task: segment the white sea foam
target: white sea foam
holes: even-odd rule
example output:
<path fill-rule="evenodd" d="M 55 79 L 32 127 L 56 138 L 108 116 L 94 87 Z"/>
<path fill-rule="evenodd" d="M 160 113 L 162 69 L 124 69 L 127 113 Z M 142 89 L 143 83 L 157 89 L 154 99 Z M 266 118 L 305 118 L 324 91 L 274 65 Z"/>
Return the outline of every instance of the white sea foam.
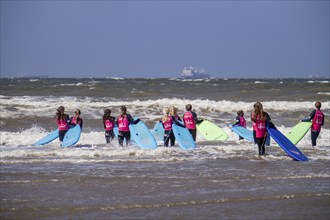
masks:
<path fill-rule="evenodd" d="M 144 117 L 152 117 L 148 111 L 157 112 L 156 116 L 162 115 L 162 108 L 170 106 L 175 106 L 179 108 L 179 113 L 183 114 L 185 105 L 189 103 L 193 105 L 193 109 L 197 112 L 207 112 L 212 118 L 212 114 L 216 115 L 220 112 L 229 113 L 235 112 L 240 109 L 246 112 L 251 111 L 254 102 L 246 102 L 240 101 L 236 102 L 224 100 L 220 101 L 216 101 L 207 99 L 191 99 L 167 98 L 152 100 L 147 100 L 143 101 L 139 100 L 132 101 L 112 100 L 106 97 L 97 98 L 89 97 L 63 97 L 41 96 L 15 96 L 11 97 L 0 95 L 0 104 L 1 117 L 12 118 L 18 118 L 37 115 L 41 117 L 47 117 L 54 114 L 59 105 L 63 105 L 68 113 L 72 112 L 77 108 L 82 109 L 83 115 L 94 118 L 99 118 L 105 108 L 113 108 L 115 113 L 119 112 L 119 107 L 122 105 L 126 105 L 130 113 Z M 314 101 L 295 102 L 293 101 L 269 101 L 267 102 L 263 102 L 264 109 L 269 110 L 290 112 L 313 109 Z M 322 102 L 322 110 L 330 110 L 330 101 Z M 16 112 L 12 110 L 16 108 Z"/>
<path fill-rule="evenodd" d="M 106 144 L 103 131 L 82 132 L 80 140 L 75 147 L 64 148 L 60 147 L 60 142 L 56 140 L 44 146 L 30 146 L 37 140 L 48 134 L 45 129 L 37 127 L 17 132 L 0 132 L 1 140 L 0 144 L 1 154 L 1 161 L 4 163 L 14 163 L 19 162 L 23 163 L 46 162 L 61 162 L 80 163 L 84 162 L 121 161 L 127 162 L 132 161 L 157 161 L 161 162 L 172 161 L 201 160 L 207 159 L 230 158 L 253 158 L 258 148 L 251 142 L 245 141 L 238 141 L 238 136 L 227 127 L 223 128 L 229 135 L 228 141 L 222 142 L 212 142 L 206 141 L 199 135 L 197 135 L 197 149 L 186 151 L 182 149 L 177 145 L 168 148 L 162 147 L 162 142 L 159 142 L 159 147 L 154 150 L 145 150 L 141 149 L 134 144 L 128 147 L 120 147 L 116 139 L 110 144 Z M 307 133 L 297 146 L 303 152 L 312 160 L 330 160 L 330 129 L 322 129 L 321 133 L 317 141 L 318 147 L 311 147 L 310 133 Z M 271 141 L 271 147 L 266 147 L 266 150 L 269 155 L 267 160 L 290 160 L 286 155 L 276 144 L 273 139 Z M 293 128 L 287 128 L 279 125 L 278 129 L 283 133 L 287 133 Z"/>

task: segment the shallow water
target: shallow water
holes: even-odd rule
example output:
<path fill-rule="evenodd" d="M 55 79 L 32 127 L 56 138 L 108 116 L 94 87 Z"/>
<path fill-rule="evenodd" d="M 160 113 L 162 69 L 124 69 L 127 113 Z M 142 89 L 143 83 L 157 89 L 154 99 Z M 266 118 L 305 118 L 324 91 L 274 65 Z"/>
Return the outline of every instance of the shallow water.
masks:
<path fill-rule="evenodd" d="M 262 80 L 238 79 L 181 80 L 177 79 L 1 79 L 0 111 L 1 203 L 0 219 L 216 219 L 328 219 L 330 215 L 330 99 L 329 81 L 315 81 L 287 79 Z M 162 116 L 162 109 L 167 106 L 177 105 L 181 116 L 184 112 L 184 105 L 191 103 L 199 117 L 212 121 L 225 130 L 229 137 L 226 142 L 206 141 L 197 134 L 197 149 L 186 151 L 177 146 L 165 148 L 160 141 L 156 150 L 142 150 L 133 143 L 127 147 L 121 148 L 115 139 L 111 144 L 105 144 L 104 132 L 101 119 L 104 108 L 112 108 L 114 117 L 118 115 L 120 105 L 126 105 L 133 116 L 140 117 L 150 129 Z M 309 131 L 297 146 L 310 160 L 306 162 L 292 161 L 274 141 L 266 149 L 267 156 L 259 158 L 257 154 L 257 147 L 247 141 L 238 141 L 238 136 L 232 132 L 227 125 L 235 119 L 237 110 L 243 109 L 250 129 L 249 117 L 253 104 L 257 100 L 263 102 L 265 110 L 269 113 L 274 123 L 282 133 L 286 133 L 312 110 L 315 101 L 320 99 L 326 118 L 326 122 L 319 137 L 316 148 L 312 148 Z M 58 139 L 44 146 L 32 146 L 33 143 L 55 129 L 54 114 L 58 105 L 64 105 L 71 116 L 76 107 L 81 109 L 84 126 L 80 141 L 75 147 L 61 148 Z"/>

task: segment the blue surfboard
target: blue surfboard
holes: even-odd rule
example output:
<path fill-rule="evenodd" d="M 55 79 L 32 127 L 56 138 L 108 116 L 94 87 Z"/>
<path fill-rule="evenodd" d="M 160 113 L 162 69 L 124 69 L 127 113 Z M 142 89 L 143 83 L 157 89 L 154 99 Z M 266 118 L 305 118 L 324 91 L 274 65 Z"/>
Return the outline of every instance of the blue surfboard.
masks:
<path fill-rule="evenodd" d="M 253 134 L 253 132 L 242 126 L 241 126 L 235 125 L 237 126 L 233 126 L 232 129 L 233 132 L 242 137 L 246 140 L 250 141 L 254 141 Z"/>
<path fill-rule="evenodd" d="M 46 136 L 34 143 L 32 146 L 43 145 L 48 143 L 54 140 L 59 137 L 59 130 L 57 129 L 55 130 L 54 131 L 50 133 Z"/>
<path fill-rule="evenodd" d="M 265 146 L 270 146 L 270 134 L 267 134 L 267 136 L 265 142 Z"/>
<path fill-rule="evenodd" d="M 164 137 L 164 128 L 161 122 L 157 122 L 151 131 L 151 132 L 155 138 L 157 142 L 158 141 L 163 141 Z"/>
<path fill-rule="evenodd" d="M 81 131 L 80 125 L 76 125 L 75 127 L 69 129 L 66 133 L 63 140 L 62 145 L 63 147 L 67 147 L 71 146 L 75 144 L 79 141 L 80 137 Z"/>
<path fill-rule="evenodd" d="M 151 133 L 148 127 L 140 120 L 137 124 L 130 124 L 129 127 L 131 134 L 132 139 L 135 141 L 138 146 L 144 149 L 153 149 L 157 148 L 157 143 L 154 137 Z"/>
<path fill-rule="evenodd" d="M 172 130 L 175 136 L 175 138 L 181 148 L 185 150 L 190 150 L 195 148 L 196 146 L 196 145 L 188 129 L 181 127 L 175 124 L 172 125 Z"/>
<path fill-rule="evenodd" d="M 113 129 L 115 136 L 116 137 L 118 138 L 119 129 L 118 126 L 115 126 Z"/>
<path fill-rule="evenodd" d="M 307 161 L 308 159 L 292 142 L 279 131 L 275 128 L 267 128 L 268 131 L 270 135 L 276 142 L 288 155 L 296 160 L 301 161 Z"/>

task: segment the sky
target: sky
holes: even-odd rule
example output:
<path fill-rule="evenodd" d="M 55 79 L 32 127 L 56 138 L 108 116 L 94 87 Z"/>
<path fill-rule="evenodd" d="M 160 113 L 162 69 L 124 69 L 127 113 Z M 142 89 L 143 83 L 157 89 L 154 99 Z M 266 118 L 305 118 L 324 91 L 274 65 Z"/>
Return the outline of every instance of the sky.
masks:
<path fill-rule="evenodd" d="M 208 70 L 212 78 L 272 78 L 277 77 L 304 78 L 311 74 L 330 77 L 329 15 L 330 7 L 329 0 L 255 1 L 242 0 L 238 1 L 172 1 L 19 1 L 1 0 L 1 58 L 0 73 L 1 77 L 18 77 L 23 74 L 56 77 L 141 77 L 164 78 L 179 77 L 184 67 L 188 65 Z"/>

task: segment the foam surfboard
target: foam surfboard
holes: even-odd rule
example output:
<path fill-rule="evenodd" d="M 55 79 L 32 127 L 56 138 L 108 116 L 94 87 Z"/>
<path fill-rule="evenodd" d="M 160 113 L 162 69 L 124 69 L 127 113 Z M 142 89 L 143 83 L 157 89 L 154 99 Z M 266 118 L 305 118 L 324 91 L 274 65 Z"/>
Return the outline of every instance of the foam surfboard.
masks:
<path fill-rule="evenodd" d="M 113 129 L 115 136 L 116 137 L 118 138 L 118 135 L 119 131 L 118 126 L 115 126 Z"/>
<path fill-rule="evenodd" d="M 132 139 L 135 141 L 138 146 L 144 149 L 153 149 L 157 148 L 157 144 L 156 140 L 152 134 L 151 133 L 148 127 L 140 120 L 137 124 L 130 124 L 129 127 L 131 134 Z"/>
<path fill-rule="evenodd" d="M 196 126 L 198 131 L 205 139 L 209 141 L 213 141 L 218 140 L 223 141 L 227 140 L 229 136 L 228 135 L 223 129 L 219 127 L 215 124 L 214 123 L 207 120 L 203 120 L 201 123 Z"/>
<path fill-rule="evenodd" d="M 295 126 L 293 127 L 291 131 L 287 134 L 285 135 L 294 145 L 298 144 L 300 140 L 304 137 L 311 127 L 312 126 L 312 122 L 300 122 Z"/>
<path fill-rule="evenodd" d="M 50 133 L 46 136 L 36 142 L 31 146 L 34 146 L 43 145 L 48 143 L 54 140 L 59 137 L 59 130 L 58 129 L 54 130 L 54 131 Z"/>
<path fill-rule="evenodd" d="M 242 126 L 240 126 L 236 125 L 231 128 L 233 132 L 242 137 L 246 140 L 251 141 L 253 142 L 254 140 L 253 136 L 253 132 Z"/>
<path fill-rule="evenodd" d="M 80 125 L 77 125 L 72 128 L 69 129 L 66 133 L 63 140 L 62 145 L 63 147 L 67 147 L 71 146 L 75 144 L 79 141 L 81 133 L 81 129 Z"/>
<path fill-rule="evenodd" d="M 174 134 L 176 140 L 180 147 L 185 150 L 190 150 L 195 148 L 196 146 L 196 145 L 191 134 L 190 134 L 189 130 L 183 127 L 181 127 L 175 124 L 172 125 L 172 130 Z"/>
<path fill-rule="evenodd" d="M 151 131 L 151 132 L 155 138 L 157 142 L 158 141 L 163 141 L 164 137 L 164 130 L 163 126 L 161 122 L 157 122 Z"/>
<path fill-rule="evenodd" d="M 288 155 L 296 160 L 301 161 L 307 161 L 308 159 L 290 140 L 278 130 L 275 128 L 267 128 L 268 131 L 270 135 L 275 141 Z"/>
<path fill-rule="evenodd" d="M 265 142 L 265 146 L 270 146 L 270 134 L 267 134 L 267 136 Z"/>

